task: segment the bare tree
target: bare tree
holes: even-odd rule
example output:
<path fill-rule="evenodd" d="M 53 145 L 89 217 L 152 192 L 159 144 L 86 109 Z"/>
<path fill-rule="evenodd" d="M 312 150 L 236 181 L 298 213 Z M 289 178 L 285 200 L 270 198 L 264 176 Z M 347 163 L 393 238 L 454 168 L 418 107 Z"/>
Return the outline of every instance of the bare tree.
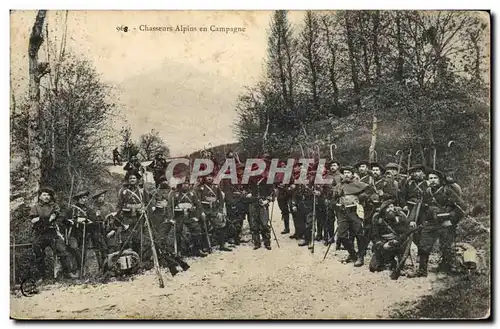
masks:
<path fill-rule="evenodd" d="M 29 124 L 27 133 L 28 137 L 28 157 L 29 171 L 28 175 L 26 196 L 28 200 L 32 200 L 35 196 L 39 188 L 41 177 L 41 164 L 42 150 L 40 138 L 40 132 L 39 121 L 40 113 L 42 109 L 40 105 L 40 80 L 49 71 L 48 63 L 39 63 L 38 58 L 38 52 L 44 40 L 43 35 L 43 27 L 46 14 L 46 10 L 39 10 L 36 17 L 29 40 L 28 56 L 29 54 L 29 95 L 30 105 L 28 115 Z"/>

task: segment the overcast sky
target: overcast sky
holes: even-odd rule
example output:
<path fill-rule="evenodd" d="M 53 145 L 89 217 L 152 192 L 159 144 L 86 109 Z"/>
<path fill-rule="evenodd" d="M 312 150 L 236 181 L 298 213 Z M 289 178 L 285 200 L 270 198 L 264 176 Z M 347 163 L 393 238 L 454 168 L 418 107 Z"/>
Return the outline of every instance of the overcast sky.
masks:
<path fill-rule="evenodd" d="M 267 31 L 272 12 L 268 11 L 69 11 L 67 27 L 68 31 L 67 50 L 83 58 L 91 60 L 104 81 L 114 86 L 126 119 L 131 126 L 135 137 L 152 129 L 158 130 L 175 156 L 183 155 L 202 148 L 209 143 L 215 145 L 237 141 L 232 128 L 237 117 L 235 110 L 237 98 L 245 86 L 253 86 L 262 76 L 267 44 Z M 28 77 L 28 63 L 27 50 L 29 36 L 37 11 L 16 11 L 11 13 L 11 82 L 17 97 L 27 91 Z M 48 11 L 49 46 L 59 46 L 64 24 L 65 11 Z M 198 32 L 140 32 L 141 25 L 156 26 L 172 26 L 196 27 Z M 201 26 L 209 28 L 213 25 L 220 27 L 244 27 L 245 33 L 199 32 Z M 305 12 L 291 11 L 289 15 L 291 22 L 298 28 Z M 40 51 L 40 61 L 46 60 L 46 41 Z M 128 33 L 117 31 L 117 26 L 128 26 Z M 117 119 L 114 126 L 121 127 L 122 121 Z"/>
<path fill-rule="evenodd" d="M 70 11 L 68 17 L 68 31 L 67 50 L 91 60 L 105 81 L 115 86 L 127 120 L 132 127 L 135 137 L 152 129 L 158 130 L 171 149 L 173 155 L 185 154 L 201 148 L 210 141 L 213 145 L 236 141 L 232 126 L 236 118 L 235 106 L 238 95 L 246 85 L 253 85 L 261 78 L 266 50 L 266 34 L 271 12 L 265 11 L 231 12 L 191 11 Z M 11 13 L 11 80 L 17 96 L 27 89 L 28 77 L 28 63 L 27 50 L 29 34 L 36 15 L 35 11 L 20 11 Z M 197 27 L 215 25 L 219 27 L 245 27 L 245 33 L 229 34 L 213 32 L 139 32 L 141 24 L 152 26 L 170 26 L 174 28 L 178 25 Z M 54 47 L 60 43 L 64 22 L 64 11 L 49 11 L 47 18 L 49 33 L 49 45 Z M 303 12 L 291 12 L 292 21 L 300 22 Z M 115 27 L 124 25 L 130 29 L 127 33 L 117 31 Z M 45 43 L 39 59 L 46 60 Z"/>

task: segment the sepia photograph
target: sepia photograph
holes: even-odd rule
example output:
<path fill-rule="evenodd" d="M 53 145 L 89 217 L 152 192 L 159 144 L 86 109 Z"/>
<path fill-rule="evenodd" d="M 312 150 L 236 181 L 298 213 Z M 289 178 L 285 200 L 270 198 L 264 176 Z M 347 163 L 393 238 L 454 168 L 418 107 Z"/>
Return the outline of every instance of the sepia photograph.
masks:
<path fill-rule="evenodd" d="M 491 275 L 492 154 L 491 149 L 491 12 L 484 10 L 54 10 L 10 10 L 10 205 L 10 297 L 10 319 L 18 320 L 491 320 Z"/>

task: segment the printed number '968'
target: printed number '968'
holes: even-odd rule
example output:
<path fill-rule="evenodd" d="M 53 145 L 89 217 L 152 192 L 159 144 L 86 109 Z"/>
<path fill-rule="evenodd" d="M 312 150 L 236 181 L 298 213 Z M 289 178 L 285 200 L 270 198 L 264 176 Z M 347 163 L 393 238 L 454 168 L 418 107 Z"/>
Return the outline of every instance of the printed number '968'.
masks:
<path fill-rule="evenodd" d="M 128 32 L 129 28 L 128 30 L 128 26 L 117 26 L 116 29 L 117 31 Z"/>

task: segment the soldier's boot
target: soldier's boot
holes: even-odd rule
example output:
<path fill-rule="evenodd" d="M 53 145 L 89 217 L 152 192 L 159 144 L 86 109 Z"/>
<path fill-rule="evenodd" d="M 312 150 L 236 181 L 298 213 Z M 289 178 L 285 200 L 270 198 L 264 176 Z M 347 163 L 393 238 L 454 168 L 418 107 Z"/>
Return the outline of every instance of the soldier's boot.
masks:
<path fill-rule="evenodd" d="M 239 225 L 235 228 L 234 237 L 234 243 L 237 247 L 238 246 L 241 244 L 241 235 L 242 229 L 241 225 Z"/>
<path fill-rule="evenodd" d="M 199 257 L 205 257 L 208 255 L 202 250 L 203 248 L 203 244 L 202 239 L 204 238 L 200 235 L 194 237 L 194 241 L 193 252 L 194 256 Z"/>
<path fill-rule="evenodd" d="M 224 251 L 232 251 L 232 249 L 228 248 L 226 245 L 226 228 L 222 228 L 218 230 L 218 234 L 217 239 L 219 246 L 219 250 Z"/>
<path fill-rule="evenodd" d="M 356 261 L 354 265 L 356 267 L 360 267 L 364 265 L 364 260 L 366 253 L 366 249 L 368 242 L 368 240 L 363 236 L 358 236 L 357 241 L 358 239 L 358 248 L 359 250 L 357 256 L 358 256 Z"/>
<path fill-rule="evenodd" d="M 76 273 L 72 273 L 71 271 L 71 267 L 67 256 L 59 256 L 59 258 L 61 265 L 62 270 L 64 278 L 74 279 L 78 278 L 78 275 Z"/>
<path fill-rule="evenodd" d="M 261 246 L 260 234 L 256 233 L 252 233 L 252 239 L 254 244 L 254 248 L 253 249 L 255 250 L 260 248 Z"/>
<path fill-rule="evenodd" d="M 349 263 L 354 262 L 357 260 L 357 256 L 354 246 L 348 238 L 342 238 L 344 239 L 339 239 L 344 246 L 347 251 L 348 251 L 349 255 L 349 256 L 342 261 L 344 263 Z"/>
<path fill-rule="evenodd" d="M 264 245 L 267 250 L 271 250 L 271 236 L 269 231 L 264 233 L 263 232 L 263 237 Z"/>
<path fill-rule="evenodd" d="M 171 260 L 167 260 L 167 266 L 173 278 L 178 272 L 179 272 L 176 266 L 176 263 Z"/>
<path fill-rule="evenodd" d="M 289 220 L 289 216 L 290 216 L 288 213 L 287 215 L 283 215 L 284 226 L 284 230 L 280 233 L 282 234 L 286 234 L 290 233 Z"/>
<path fill-rule="evenodd" d="M 427 277 L 427 272 L 428 260 L 429 256 L 427 255 L 420 255 L 420 262 L 417 271 L 410 273 L 406 276 L 409 278 L 422 277 Z"/>

